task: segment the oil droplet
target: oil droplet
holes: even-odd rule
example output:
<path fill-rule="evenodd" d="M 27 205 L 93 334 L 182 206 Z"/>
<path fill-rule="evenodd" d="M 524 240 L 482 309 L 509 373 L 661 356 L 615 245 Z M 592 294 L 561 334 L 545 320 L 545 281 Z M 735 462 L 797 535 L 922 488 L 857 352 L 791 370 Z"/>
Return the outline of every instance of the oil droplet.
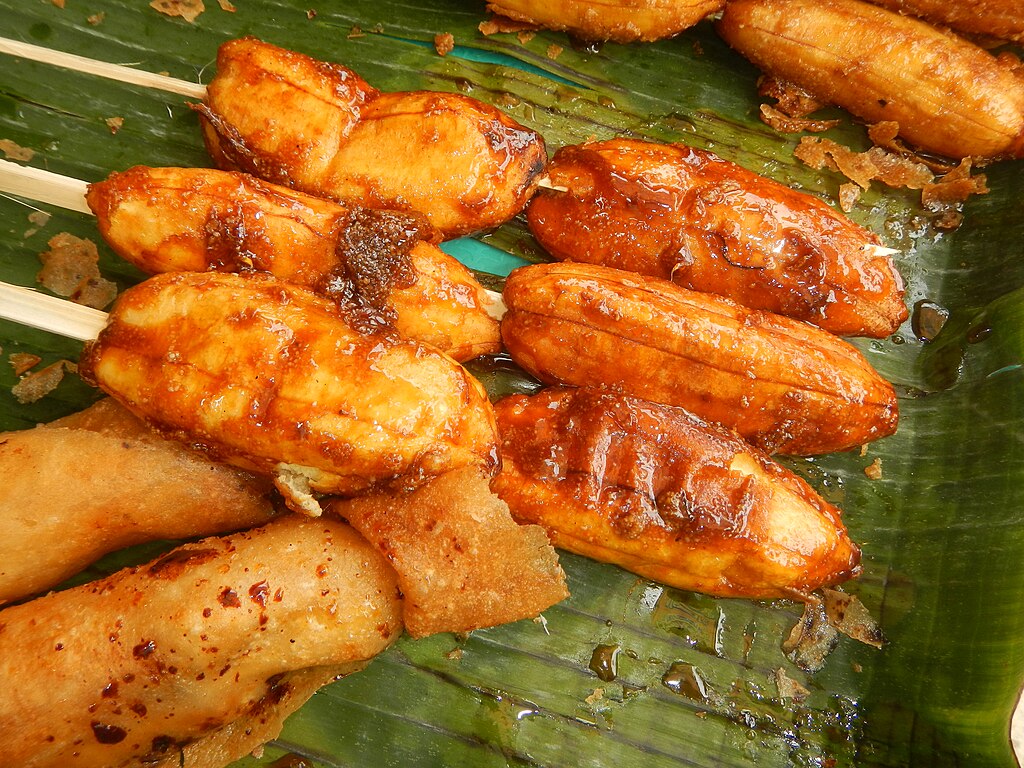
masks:
<path fill-rule="evenodd" d="M 569 39 L 572 49 L 580 53 L 587 54 L 597 54 L 603 49 L 603 42 L 599 41 L 587 40 L 578 37 L 574 35 L 569 35 Z"/>
<path fill-rule="evenodd" d="M 617 677 L 617 659 L 620 649 L 619 645 L 612 645 L 602 644 L 595 647 L 590 661 L 589 668 L 597 675 L 599 679 L 605 682 L 611 682 Z"/>
<path fill-rule="evenodd" d="M 698 671 L 693 665 L 683 662 L 674 662 L 662 678 L 663 685 L 675 693 L 679 694 L 696 701 L 708 702 L 708 689 L 706 683 Z"/>
<path fill-rule="evenodd" d="M 930 300 L 924 299 L 915 303 L 911 322 L 913 331 L 916 337 L 923 342 L 930 342 L 936 338 L 948 319 L 949 310 Z"/>
<path fill-rule="evenodd" d="M 994 329 L 986 323 L 979 323 L 968 330 L 966 337 L 967 342 L 973 344 L 983 341 L 993 333 Z"/>

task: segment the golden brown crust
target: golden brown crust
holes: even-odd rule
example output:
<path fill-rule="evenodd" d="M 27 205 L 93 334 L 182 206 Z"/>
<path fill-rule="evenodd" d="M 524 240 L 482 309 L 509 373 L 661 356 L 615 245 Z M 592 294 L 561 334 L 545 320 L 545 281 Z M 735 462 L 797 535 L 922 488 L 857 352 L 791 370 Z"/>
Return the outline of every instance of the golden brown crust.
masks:
<path fill-rule="evenodd" d="M 514 20 L 526 22 L 554 30 L 568 32 L 582 39 L 592 41 L 611 41 L 620 43 L 649 42 L 674 36 L 696 24 L 708 15 L 721 9 L 726 0 L 495 0 L 486 6 L 489 11 Z"/>
<path fill-rule="evenodd" d="M 482 386 L 450 358 L 426 346 L 365 327 L 330 302 L 300 288 L 263 274 L 169 273 L 152 278 L 122 293 L 97 341 L 88 346 L 80 363 L 83 374 L 153 425 L 232 464 L 294 482 L 307 482 L 311 491 L 351 494 L 376 486 L 414 487 L 452 468 L 474 464 L 489 472 L 496 469 L 494 418 Z"/>
<path fill-rule="evenodd" d="M 547 157 L 542 138 L 489 105 L 459 94 L 424 92 L 379 93 L 346 68 L 329 64 L 249 38 L 226 42 L 218 52 L 218 71 L 208 88 L 206 103 L 199 107 L 207 146 L 219 167 L 242 170 L 306 192 L 371 207 L 421 212 L 448 238 L 493 227 L 511 218 L 524 206 Z"/>
<path fill-rule="evenodd" d="M 439 632 L 464 632 L 533 617 L 568 596 L 561 567 L 543 529 L 533 525 L 517 525 L 506 505 L 490 492 L 488 479 L 472 468 L 447 473 L 410 494 L 381 494 L 331 502 L 328 510 L 343 517 L 385 555 L 397 572 L 403 595 L 403 621 L 410 636 L 421 637 Z"/>
<path fill-rule="evenodd" d="M 511 272 L 503 292 L 508 311 L 502 322 L 502 337 L 513 359 L 544 382 L 598 387 L 688 409 L 703 419 L 727 425 L 769 452 L 810 455 L 848 449 L 895 432 L 898 412 L 894 388 L 877 374 L 861 354 L 849 344 L 813 326 L 769 313 L 745 309 L 728 300 L 687 290 L 666 281 L 604 267 L 567 263 L 526 266 Z"/>
<path fill-rule="evenodd" d="M 868 122 L 898 122 L 901 136 L 920 149 L 956 158 L 992 159 L 1024 155 L 1024 78 L 974 44 L 915 19 L 855 0 L 734 0 L 728 4 L 717 27 L 727 42 L 759 67 L 778 79 L 790 81 L 820 98 L 840 106 Z"/>
<path fill-rule="evenodd" d="M 672 586 L 727 597 L 770 598 L 805 593 L 849 578 L 859 572 L 859 549 L 849 540 L 837 509 L 822 500 L 803 480 L 776 464 L 730 431 L 706 424 L 681 409 L 592 389 L 553 388 L 532 397 L 512 396 L 497 403 L 496 410 L 502 442 L 503 466 L 493 485 L 518 520 L 543 525 L 559 547 L 619 565 Z"/>
<path fill-rule="evenodd" d="M 420 216 L 341 205 L 239 173 L 193 168 L 151 168 L 136 166 L 90 186 L 87 197 L 105 239 L 117 253 L 149 274 L 173 271 L 264 271 L 342 301 L 361 304 L 381 313 L 404 336 L 429 343 L 459 359 L 497 351 L 500 345 L 496 321 L 487 313 L 484 290 L 465 267 L 437 247 L 438 233 Z"/>
<path fill-rule="evenodd" d="M 945 0 L 869 0 L 877 5 L 923 18 L 935 23 L 946 25 L 963 33 L 987 36 L 1024 43 L 1024 6 L 1017 0 L 960 0 L 956 3 Z"/>
<path fill-rule="evenodd" d="M 401 633 L 401 608 L 394 574 L 381 556 L 346 525 L 336 520 L 311 520 L 291 514 L 255 531 L 185 545 L 142 567 L 127 569 L 97 582 L 0 611 L 0 675 L 8 689 L 0 701 L 0 763 L 14 766 L 118 766 L 132 759 L 162 758 L 287 694 L 290 681 L 281 676 L 298 670 L 332 668 L 373 658 Z"/>
<path fill-rule="evenodd" d="M 889 256 L 879 253 L 879 238 L 808 194 L 797 192 L 699 149 L 627 139 L 614 140 L 560 148 L 549 167 L 549 178 L 558 191 L 543 191 L 531 201 L 528 211 L 529 226 L 540 243 L 558 259 L 593 263 L 673 280 L 681 286 L 728 297 L 748 307 L 766 310 L 805 320 L 839 335 L 889 336 L 907 317 L 901 279 Z"/>
<path fill-rule="evenodd" d="M 0 604 L 50 589 L 109 552 L 146 541 L 189 538 L 232 531 L 266 523 L 276 515 L 270 499 L 274 489 L 268 480 L 216 463 L 180 444 L 157 437 L 141 422 L 111 400 L 104 400 L 80 413 L 36 429 L 0 434 L 0 473 L 5 478 L 0 519 Z"/>

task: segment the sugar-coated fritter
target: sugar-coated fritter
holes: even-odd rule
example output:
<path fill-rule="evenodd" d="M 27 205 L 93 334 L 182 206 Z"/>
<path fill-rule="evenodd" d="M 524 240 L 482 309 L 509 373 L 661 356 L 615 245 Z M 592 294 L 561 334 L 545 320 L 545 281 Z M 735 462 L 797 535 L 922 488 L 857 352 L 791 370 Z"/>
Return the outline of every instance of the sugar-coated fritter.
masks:
<path fill-rule="evenodd" d="M 216 458 L 246 469 L 271 475 L 294 507 L 318 515 L 313 493 L 354 494 L 375 487 L 412 488 L 457 466 L 478 466 L 488 474 L 497 468 L 496 441 L 493 413 L 482 386 L 453 360 L 432 348 L 364 325 L 328 300 L 263 273 L 243 275 L 211 272 L 159 274 L 120 294 L 106 326 L 84 352 L 79 366 L 84 375 L 159 430 L 209 451 Z"/>
<path fill-rule="evenodd" d="M 1019 0 L 959 0 L 952 2 L 945 0 L 869 0 L 874 3 L 896 11 L 920 17 L 937 24 L 948 26 L 962 33 L 1024 42 L 1024 7 Z"/>
<path fill-rule="evenodd" d="M 502 443 L 502 468 L 493 485 L 518 520 L 543 526 L 558 547 L 622 567 L 672 586 L 719 596 L 757 598 L 792 597 L 851 578 L 859 572 L 860 550 L 849 538 L 837 509 L 820 498 L 801 478 L 778 465 L 730 431 L 703 422 L 682 409 L 589 388 L 552 388 L 531 397 L 518 395 L 502 399 L 495 407 Z"/>
<path fill-rule="evenodd" d="M 502 321 L 503 341 L 515 361 L 543 382 L 595 387 L 685 408 L 703 419 L 726 425 L 768 452 L 807 455 L 845 450 L 894 433 L 899 413 L 894 390 L 853 346 L 812 325 L 762 311 L 747 309 L 720 297 L 687 290 L 665 280 L 595 265 L 564 262 L 520 267 L 509 275 L 503 292 L 508 311 Z"/>
<path fill-rule="evenodd" d="M 730 0 L 716 28 L 728 44 L 776 79 L 791 82 L 818 98 L 833 103 L 870 122 L 898 122 L 900 136 L 921 150 L 956 158 L 996 159 L 1024 157 L 1024 77 L 977 45 L 914 18 L 856 0 Z"/>
<path fill-rule="evenodd" d="M 265 271 L 339 300 L 358 303 L 379 311 L 403 336 L 430 343 L 460 361 L 499 350 L 498 322 L 488 314 L 488 297 L 469 269 L 436 247 L 437 232 L 419 216 L 338 204 L 240 173 L 198 168 L 152 168 L 137 166 L 89 186 L 87 201 L 97 217 L 101 234 L 118 254 L 149 274 L 173 271 Z"/>
<path fill-rule="evenodd" d="M 515 122 L 492 106 L 463 95 L 441 92 L 380 92 L 344 66 L 319 61 L 248 37 L 223 43 L 218 52 L 216 75 L 208 85 L 206 102 L 198 106 L 208 151 L 220 167 L 244 171 L 309 193 L 371 207 L 422 212 L 445 237 L 455 237 L 495 226 L 513 217 L 525 204 L 547 159 L 541 135 Z"/>
<path fill-rule="evenodd" d="M 254 531 L 187 544 L 143 566 L 121 571 L 105 579 L 0 611 L 0 676 L 6 691 L 0 702 L 0 765 L 28 768 L 90 766 L 96 768 L 179 758 L 180 750 L 266 708 L 289 692 L 293 674 L 332 675 L 356 670 L 401 635 L 401 602 L 395 577 L 384 558 L 343 522 L 289 515 Z"/>
<path fill-rule="evenodd" d="M 49 590 L 107 553 L 146 541 L 192 538 L 262 525 L 275 517 L 272 483 L 240 470 L 216 463 L 178 443 L 161 438 L 115 402 L 107 398 L 79 413 L 35 429 L 0 434 L 0 474 L 6 479 L 0 489 L 0 604 Z"/>
<path fill-rule="evenodd" d="M 543 247 L 560 260 L 594 263 L 672 280 L 685 288 L 726 296 L 748 307 L 766 310 L 808 321 L 836 334 L 886 337 L 907 318 L 902 279 L 877 237 L 814 197 L 769 180 L 704 150 L 630 139 L 616 139 L 560 148 L 548 169 L 553 190 L 539 192 L 527 208 L 530 228 Z"/>

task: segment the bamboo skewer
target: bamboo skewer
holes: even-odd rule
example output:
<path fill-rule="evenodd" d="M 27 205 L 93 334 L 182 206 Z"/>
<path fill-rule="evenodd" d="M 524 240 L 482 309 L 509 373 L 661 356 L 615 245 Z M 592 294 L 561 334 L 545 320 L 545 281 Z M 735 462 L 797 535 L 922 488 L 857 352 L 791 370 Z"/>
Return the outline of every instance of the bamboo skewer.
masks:
<path fill-rule="evenodd" d="M 24 166 L 5 160 L 0 160 L 0 193 L 5 193 L 83 213 L 94 215 L 85 198 L 88 186 L 87 182 L 40 169 Z M 501 293 L 484 289 L 486 300 L 485 309 L 490 316 L 497 320 L 501 319 L 506 310 Z"/>
<path fill-rule="evenodd" d="M 206 87 L 202 84 L 190 82 L 121 65 L 104 62 L 31 44 L 0 37 L 0 53 L 98 76 L 122 82 L 165 91 L 192 98 L 201 99 L 206 96 Z"/>
<path fill-rule="evenodd" d="M 26 287 L 0 282 L 0 318 L 81 341 L 94 340 L 107 322 L 107 313 L 63 299 L 57 298 Z"/>

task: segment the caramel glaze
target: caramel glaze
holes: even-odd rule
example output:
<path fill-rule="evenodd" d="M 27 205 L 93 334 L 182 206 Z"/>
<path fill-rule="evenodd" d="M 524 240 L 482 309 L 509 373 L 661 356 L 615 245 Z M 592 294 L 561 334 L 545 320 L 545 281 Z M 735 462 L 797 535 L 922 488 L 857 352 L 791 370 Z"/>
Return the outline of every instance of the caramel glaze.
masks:
<path fill-rule="evenodd" d="M 489 474 L 497 467 L 493 414 L 482 387 L 462 367 L 438 351 L 347 315 L 338 306 L 309 292 L 264 274 L 170 273 L 158 275 L 122 293 L 106 327 L 82 355 L 82 374 L 163 432 L 203 448 L 217 458 L 253 471 L 274 475 L 285 467 L 306 476 L 313 491 L 352 494 L 377 485 L 410 489 L 454 467 L 479 466 Z"/>
<path fill-rule="evenodd" d="M 628 138 L 560 148 L 548 170 L 552 184 L 569 191 L 541 191 L 527 209 L 530 228 L 540 243 L 558 259 L 594 263 L 669 279 L 686 288 L 726 296 L 748 307 L 762 309 L 808 321 L 839 335 L 889 336 L 908 317 L 902 281 L 890 257 L 872 252 L 880 243 L 879 238 L 813 197 L 748 171 L 709 152 L 680 145 L 662 145 Z"/>
<path fill-rule="evenodd" d="M 489 105 L 463 95 L 426 91 L 381 93 L 341 65 L 329 64 L 249 38 L 229 41 L 219 48 L 217 74 L 209 85 L 205 102 L 198 106 L 208 151 L 220 168 L 240 170 L 313 194 L 370 207 L 422 212 L 447 239 L 494 227 L 515 215 L 526 203 L 547 160 L 542 137 Z"/>
<path fill-rule="evenodd" d="M 0 765 L 29 768 L 147 764 L 167 757 L 179 765 L 180 750 L 240 718 L 258 717 L 290 691 L 292 676 L 317 671 L 339 674 L 355 670 L 394 641 L 402 633 L 401 602 L 395 575 L 383 557 L 343 522 L 289 515 L 254 531 L 188 544 L 149 564 L 125 570 L 103 579 L 0 611 L 0 676 L 8 685 L 0 704 Z"/>
<path fill-rule="evenodd" d="M 435 246 L 440 236 L 421 215 L 340 205 L 241 173 L 195 168 L 150 168 L 137 166 L 91 185 L 86 196 L 104 238 L 118 254 L 149 274 L 173 271 L 264 271 L 326 295 L 391 324 L 406 337 L 429 343 L 461 361 L 499 350 L 498 323 L 487 313 L 485 292 L 467 268 Z"/>
<path fill-rule="evenodd" d="M 894 433 L 899 412 L 894 390 L 853 346 L 815 326 L 771 313 L 747 309 L 720 297 L 687 290 L 667 281 L 605 267 L 567 262 L 519 267 L 508 276 L 503 296 L 508 309 L 500 329 L 507 349 L 516 362 L 542 382 L 596 387 L 688 409 L 705 420 L 726 425 L 768 452 L 807 455 L 845 450 Z"/>
<path fill-rule="evenodd" d="M 906 14 L 917 16 L 937 24 L 951 27 L 966 35 L 977 35 L 1024 42 L 1024 8 L 1018 0 L 972 0 L 968 2 L 951 3 L 944 0 L 870 0 L 875 4 Z"/>
<path fill-rule="evenodd" d="M 496 404 L 503 464 L 493 486 L 520 522 L 542 524 L 559 547 L 620 566 L 672 586 L 727 597 L 765 598 L 802 596 L 821 586 L 834 584 L 859 574 L 860 549 L 849 539 L 837 509 L 820 498 L 809 485 L 728 430 L 705 423 L 682 409 L 594 389 L 552 388 L 531 397 L 515 395 Z"/>

